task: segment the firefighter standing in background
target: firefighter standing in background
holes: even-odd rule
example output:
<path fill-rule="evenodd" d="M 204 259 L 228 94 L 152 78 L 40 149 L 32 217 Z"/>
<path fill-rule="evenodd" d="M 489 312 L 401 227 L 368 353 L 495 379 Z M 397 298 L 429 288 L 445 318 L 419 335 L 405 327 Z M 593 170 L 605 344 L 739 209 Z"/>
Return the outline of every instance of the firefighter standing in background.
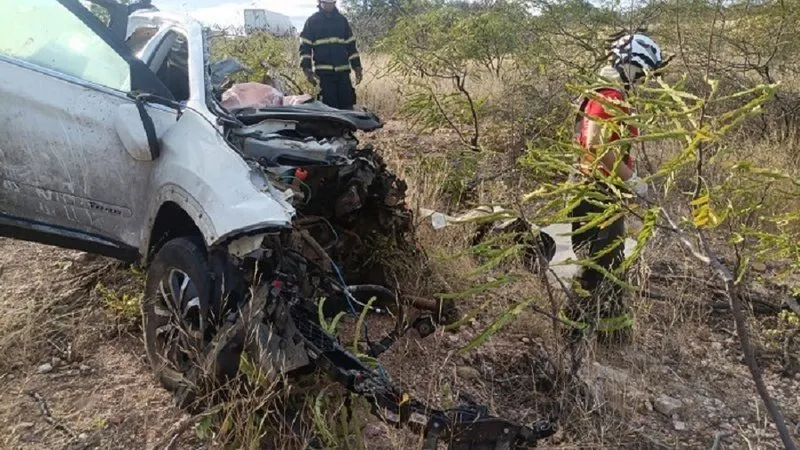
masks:
<path fill-rule="evenodd" d="M 336 0 L 319 0 L 319 11 L 312 15 L 306 22 L 300 35 L 301 39 L 300 52 L 302 69 L 310 82 L 316 87 L 318 78 L 323 102 L 329 106 L 340 109 L 352 109 L 356 102 L 355 90 L 351 82 L 351 68 L 355 73 L 357 85 L 362 81 L 362 69 L 354 35 L 348 21 L 336 8 Z"/>
<path fill-rule="evenodd" d="M 624 301 L 622 288 L 604 275 L 603 271 L 590 267 L 581 267 L 577 280 L 583 293 L 574 292 L 561 317 L 571 325 L 568 334 L 571 340 L 580 336 L 583 330 L 592 323 L 601 341 L 608 343 L 628 342 L 633 322 L 630 306 Z M 603 130 L 602 120 L 613 120 L 617 112 L 594 99 L 586 99 L 581 106 L 583 114 L 576 118 L 575 138 L 584 149 L 579 166 L 586 182 L 607 195 L 611 193 L 603 187 L 603 179 L 613 170 L 637 196 L 646 196 L 648 186 L 637 175 L 629 149 L 622 145 L 613 147 L 601 156 L 595 153 L 597 145 L 614 141 L 621 137 L 615 132 L 607 137 Z M 609 86 L 597 89 L 595 93 L 606 102 L 614 104 L 624 115 L 630 112 L 625 102 L 627 91 L 645 78 L 645 73 L 657 71 L 665 66 L 659 46 L 646 35 L 637 33 L 620 36 L 612 45 L 610 64 L 602 68 L 599 75 L 604 79 L 610 81 Z M 619 217 L 611 223 L 584 230 L 572 236 L 572 245 L 576 255 L 582 258 L 592 258 L 601 269 L 614 272 L 624 260 L 624 245 L 616 245 L 624 236 L 624 217 Z M 589 216 L 603 211 L 604 207 L 585 195 L 570 214 L 573 219 L 573 234 L 593 218 Z M 637 136 L 639 132 L 637 128 L 618 123 L 628 137 Z M 596 170 L 593 165 L 598 156 L 600 160 Z"/>

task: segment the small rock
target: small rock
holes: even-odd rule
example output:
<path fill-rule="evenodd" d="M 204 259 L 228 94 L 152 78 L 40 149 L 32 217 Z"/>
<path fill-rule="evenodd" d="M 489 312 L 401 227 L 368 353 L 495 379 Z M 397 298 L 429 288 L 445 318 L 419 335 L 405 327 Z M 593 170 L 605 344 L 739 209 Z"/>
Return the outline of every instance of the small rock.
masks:
<path fill-rule="evenodd" d="M 8 380 L 13 380 L 15 379 L 15 375 L 13 374 L 9 374 L 7 377 Z"/>
<path fill-rule="evenodd" d="M 21 422 L 18 424 L 18 428 L 27 429 L 34 427 L 36 425 L 32 422 Z"/>
<path fill-rule="evenodd" d="M 118 425 L 122 424 L 125 420 L 125 416 L 123 415 L 115 415 L 117 416 L 112 416 L 108 419 L 108 423 L 112 425 Z"/>
<path fill-rule="evenodd" d="M 85 364 L 82 364 L 79 366 L 79 370 L 84 373 L 89 372 L 92 370 L 91 367 Z"/>
<path fill-rule="evenodd" d="M 598 378 L 612 381 L 619 384 L 623 385 L 627 384 L 629 376 L 628 376 L 627 372 L 620 370 L 610 366 L 603 365 L 599 363 L 595 362 L 593 365 L 594 371 L 595 376 Z"/>
<path fill-rule="evenodd" d="M 672 397 L 665 395 L 663 395 L 657 399 L 654 406 L 657 411 L 666 416 L 670 417 L 677 412 L 683 407 L 683 403 L 679 400 Z"/>
<path fill-rule="evenodd" d="M 480 372 L 476 369 L 472 367 L 466 366 L 461 366 L 456 369 L 456 372 L 459 378 L 462 378 L 466 380 L 478 380 L 481 376 Z"/>
<path fill-rule="evenodd" d="M 524 337 L 523 336 L 522 341 L 523 343 L 528 344 L 531 342 L 530 338 Z"/>
<path fill-rule="evenodd" d="M 53 367 L 60 367 L 63 363 L 63 362 L 60 358 L 56 357 L 54 357 L 51 359 L 51 363 Z"/>
<path fill-rule="evenodd" d="M 674 421 L 673 424 L 675 430 L 680 431 L 685 431 L 687 428 L 686 423 L 682 421 Z"/>
<path fill-rule="evenodd" d="M 386 434 L 384 429 L 372 424 L 367 424 L 363 432 L 366 437 L 375 438 L 383 436 Z"/>
<path fill-rule="evenodd" d="M 448 337 L 449 340 L 454 343 L 458 343 L 459 341 L 460 340 L 458 335 L 453 334 L 449 334 Z"/>
<path fill-rule="evenodd" d="M 723 348 L 723 346 L 721 342 L 712 342 L 711 347 L 713 350 L 717 351 L 721 351 Z"/>
<path fill-rule="evenodd" d="M 77 437 L 81 440 L 87 440 L 89 436 L 85 433 L 82 433 Z"/>
<path fill-rule="evenodd" d="M 51 372 L 52 372 L 53 368 L 52 364 L 48 363 L 46 363 L 41 365 L 37 368 L 37 372 L 41 374 L 45 374 Z"/>
<path fill-rule="evenodd" d="M 767 268 L 766 264 L 759 262 L 754 262 L 751 266 L 754 271 L 764 273 L 762 272 L 766 272 Z"/>

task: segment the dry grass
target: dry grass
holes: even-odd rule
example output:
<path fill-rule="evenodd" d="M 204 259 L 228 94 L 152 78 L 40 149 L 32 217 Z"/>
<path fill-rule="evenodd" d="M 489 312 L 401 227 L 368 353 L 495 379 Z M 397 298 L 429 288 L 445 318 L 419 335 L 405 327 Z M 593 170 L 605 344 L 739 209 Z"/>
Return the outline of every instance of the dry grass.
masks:
<path fill-rule="evenodd" d="M 512 272 L 525 275 L 520 282 L 458 300 L 461 311 L 474 317 L 457 330 L 440 330 L 422 341 L 412 331 L 380 359 L 398 386 L 437 406 L 455 405 L 462 393 L 490 406 L 491 411 L 525 423 L 547 416 L 559 405 L 571 407 L 562 413 L 562 430 L 543 448 L 710 448 L 717 433 L 724 433 L 721 448 L 777 448 L 777 434 L 766 420 L 746 369 L 741 363 L 730 317 L 706 284 L 714 277 L 692 263 L 673 241 L 661 234 L 649 248 L 634 278 L 641 290 L 662 295 L 660 299 L 634 293 L 631 297 L 637 321 L 632 345 L 609 350 L 590 343 L 576 378 L 570 378 L 571 358 L 551 318 L 530 309 L 480 347 L 466 354 L 458 351 L 518 300 L 533 296 L 540 310 L 556 311 L 565 297 L 558 291 L 551 300 L 542 282 L 515 263 L 475 277 L 464 276 L 478 267 L 478 261 L 462 252 L 468 247 L 473 226 L 456 226 L 434 231 L 427 220 L 418 220 L 417 239 L 430 257 L 436 280 L 412 274 L 404 281 L 412 291 L 432 294 L 443 287 L 456 292 Z M 358 403 L 353 421 L 342 421 L 342 391 L 313 376 L 288 385 L 265 383 L 231 386 L 239 394 L 194 417 L 172 407 L 170 397 L 153 379 L 145 358 L 139 331 L 126 314 L 129 299 L 135 298 L 140 281 L 129 271 L 111 266 L 105 260 L 14 241 L 0 240 L 0 355 L 0 445 L 4 448 L 70 448 L 88 440 L 101 448 L 144 448 L 172 442 L 172 448 L 244 448 L 270 441 L 274 448 L 303 448 L 312 433 L 331 436 L 343 448 L 405 449 L 418 447 L 420 438 L 377 422 Z M 519 172 L 476 185 L 464 205 L 451 201 L 451 181 L 461 168 L 458 139 L 449 129 L 422 135 L 391 119 L 384 129 L 361 139 L 376 144 L 394 171 L 409 183 L 408 202 L 412 209 L 429 208 L 457 212 L 472 203 L 509 202 L 530 186 Z M 401 80 L 385 75 L 386 60 L 368 54 L 364 82 L 358 88 L 360 101 L 389 119 L 402 109 Z M 763 353 L 766 378 L 790 422 L 800 425 L 800 375 L 783 375 L 779 356 L 774 348 Z M 796 174 L 798 166 L 791 143 L 742 146 L 742 150 L 769 167 L 779 167 Z M 476 166 L 479 176 L 511 169 L 522 144 L 511 142 L 502 147 L 505 154 L 490 154 Z M 36 403 L 25 392 L 39 392 L 57 418 L 75 437 L 44 421 Z M 663 394 L 682 400 L 683 406 L 673 419 L 658 412 L 655 405 Z M 488 79 L 474 89 L 487 93 L 491 102 L 503 102 L 502 83 Z M 771 318 L 753 315 L 752 325 L 757 332 L 777 326 Z M 668 147 L 647 148 L 657 165 L 676 150 Z M 62 362 L 51 374 L 37 374 L 37 367 L 58 357 Z M 371 325 L 374 336 L 391 325 L 375 318 Z M 99 280 L 113 295 L 95 289 Z M 548 381 L 556 387 L 535 389 Z M 678 281 L 663 281 L 668 274 Z M 92 370 L 81 372 L 82 363 Z"/>
<path fill-rule="evenodd" d="M 663 286 L 652 277 L 665 269 L 659 262 L 670 261 L 672 270 L 700 281 L 704 279 L 675 247 L 662 239 L 647 254 L 641 273 L 642 289 L 666 288 L 667 300 L 657 301 L 642 297 L 633 298 L 638 323 L 633 344 L 627 349 L 608 350 L 591 345 L 574 389 L 537 392 L 534 388 L 536 380 L 561 377 L 569 367 L 568 355 L 549 318 L 529 310 L 478 349 L 462 355 L 458 351 L 508 307 L 525 296 L 539 296 L 538 306 L 547 311 L 553 307 L 535 276 L 491 292 L 458 300 L 463 313 L 473 311 L 475 318 L 455 332 L 440 331 L 423 341 L 410 333 L 380 359 L 397 384 L 422 399 L 443 407 L 457 403 L 462 392 L 490 406 L 493 412 L 525 423 L 546 416 L 559 402 L 574 406 L 562 419 L 563 430 L 547 445 L 561 448 L 642 447 L 657 445 L 695 447 L 709 446 L 718 430 L 732 433 L 722 441 L 731 448 L 744 448 L 748 439 L 756 448 L 769 448 L 775 441 L 774 431 L 765 425 L 747 374 L 737 357 L 736 343 L 725 329 L 730 320 L 710 314 L 708 294 L 692 282 Z M 105 448 L 126 448 L 122 442 L 142 442 L 141 448 L 176 438 L 173 448 L 187 448 L 198 428 L 205 431 L 202 441 L 212 448 L 237 448 L 268 438 L 281 437 L 282 448 L 301 448 L 311 432 L 328 432 L 343 442 L 365 442 L 364 448 L 415 448 L 419 437 L 384 426 L 358 407 L 351 427 L 341 426 L 341 393 L 312 377 L 307 383 L 250 390 L 199 417 L 188 417 L 169 406 L 168 395 L 155 384 L 143 359 L 140 339 L 127 333 L 93 288 L 97 281 L 82 283 L 83 291 L 72 291 L 64 283 L 77 273 L 86 278 L 87 262 L 70 253 L 56 254 L 38 246 L 5 241 L 3 308 L 16 314 L 2 314 L 3 348 L 6 355 L 0 374 L 16 374 L 16 380 L 0 379 L 4 390 L 0 420 L 9 437 L 5 440 L 11 447 L 33 436 L 41 442 L 33 448 L 66 448 L 72 440 L 43 422 L 35 404 L 23 394 L 30 387 L 45 397 L 54 414 L 78 434 L 85 433 Z M 453 142 L 453 135 L 416 136 L 391 124 L 369 139 L 380 142 L 390 164 L 408 180 L 412 207 L 439 207 L 445 173 L 424 163 L 426 158 Z M 472 227 L 450 227 L 436 232 L 424 220 L 419 224 L 418 239 L 431 257 L 434 269 L 455 291 L 520 268 L 515 265 L 471 279 L 463 277 L 478 266 L 470 256 L 455 256 L 467 246 Z M 35 367 L 55 354 L 44 338 L 59 335 L 96 371 L 91 377 L 65 385 L 52 377 L 35 374 Z M 800 413 L 792 408 L 798 382 L 780 377 L 771 365 L 767 374 L 791 421 Z M 665 393 L 686 403 L 676 422 L 685 422 L 689 431 L 677 432 L 674 420 L 652 410 L 657 398 Z M 138 282 L 129 272 L 111 271 L 112 279 L 102 278 L 104 285 L 121 293 Z M 300 419 L 306 431 L 293 430 L 286 423 L 302 405 L 305 397 L 311 406 Z M 32 261 L 54 261 L 26 280 L 18 278 Z M 313 405 L 320 398 L 320 410 L 335 413 L 315 426 Z M 80 402 L 88 394 L 95 399 L 118 393 L 113 403 Z M 72 271 L 63 276 L 53 270 L 70 262 Z M 478 197 L 495 198 L 500 194 L 481 191 Z M 111 358 L 110 350 L 123 356 L 124 363 Z M 24 304 L 13 300 L 21 296 L 35 300 Z M 19 428 L 25 421 L 37 424 L 32 429 Z M 431 280 L 413 279 L 422 289 Z M 381 323 L 375 320 L 373 334 L 380 333 Z M 105 340 L 107 345 L 95 350 L 97 340 Z M 61 311 L 48 320 L 48 311 Z M 419 155 L 421 145 L 430 150 Z M 102 263 L 88 263 L 96 270 Z M 188 422 L 184 431 L 175 427 Z"/>
<path fill-rule="evenodd" d="M 405 79 L 397 73 L 393 72 L 389 56 L 381 54 L 369 53 L 362 53 L 362 62 L 364 69 L 364 77 L 362 82 L 356 89 L 359 104 L 363 104 L 386 119 L 397 119 L 402 112 L 409 93 L 419 91 L 407 81 L 419 81 L 419 79 L 411 78 Z M 503 72 L 498 76 L 490 71 L 483 67 L 476 66 L 471 68 L 465 87 L 477 100 L 484 101 L 491 105 L 504 104 L 507 99 L 503 97 L 508 94 L 509 81 L 518 75 L 511 70 Z M 434 92 L 441 94 L 455 91 L 452 81 L 427 79 L 426 85 L 433 86 Z M 510 67 L 512 62 L 508 61 L 505 67 Z M 485 121 L 492 117 L 483 117 Z"/>
<path fill-rule="evenodd" d="M 715 276 L 693 262 L 670 237 L 659 234 L 643 257 L 634 278 L 642 291 L 662 294 L 657 300 L 650 295 L 631 294 L 637 324 L 632 345 L 623 349 L 607 349 L 591 344 L 576 384 L 584 389 L 552 392 L 539 396 L 532 392 L 532 382 L 542 375 L 542 360 L 551 362 L 561 374 L 570 367 L 566 351 L 549 318 L 529 310 L 486 344 L 464 356 L 455 351 L 480 333 L 490 322 L 516 301 L 531 294 L 540 298 L 539 307 L 549 311 L 553 306 L 536 277 L 489 293 L 459 300 L 464 311 L 477 311 L 473 320 L 443 343 L 447 369 L 433 363 L 430 371 L 415 365 L 413 372 L 404 373 L 402 361 L 390 367 L 409 378 L 409 384 L 422 393 L 427 388 L 414 380 L 426 380 L 429 373 L 451 372 L 450 382 L 488 404 L 499 413 L 524 421 L 542 417 L 551 408 L 553 399 L 578 406 L 562 417 L 564 429 L 551 443 L 568 448 L 628 447 L 633 448 L 687 447 L 692 448 L 710 446 L 718 434 L 726 448 L 772 448 L 778 441 L 774 427 L 763 424 L 764 415 L 746 369 L 738 357 L 738 345 L 728 311 L 718 309 L 721 300 L 707 288 Z M 376 137 L 395 168 L 401 169 L 414 190 L 411 195 L 413 207 L 441 205 L 443 172 L 431 172 L 420 161 L 409 157 L 427 136 L 398 140 L 392 123 Z M 472 228 L 464 227 L 435 231 L 422 222 L 418 234 L 422 245 L 432 254 L 440 255 L 440 270 L 464 287 L 487 279 L 464 279 L 477 263 L 469 257 L 448 258 L 464 249 Z M 781 376 L 781 362 L 771 357 L 764 362 L 768 379 L 774 384 L 776 397 L 793 424 L 800 420 L 794 393 L 800 386 L 800 378 Z M 662 415 L 654 406 L 663 394 L 679 398 L 685 405 L 674 418 Z M 497 192 L 498 185 L 480 187 L 477 197 L 490 201 L 507 200 L 522 191 Z M 789 157 L 789 147 L 781 147 L 764 156 L 777 164 Z M 459 378 L 458 368 L 473 367 L 481 374 L 478 382 Z M 438 341 L 414 349 L 427 357 L 441 345 Z M 429 387 L 428 397 L 441 400 L 441 381 Z M 440 136 L 439 150 L 453 144 L 453 137 Z M 675 149 L 647 149 L 667 159 Z M 513 266 L 484 276 L 495 277 L 521 268 Z M 665 283 L 663 275 L 678 276 L 677 282 Z M 436 151 L 426 144 L 426 157 L 435 156 Z M 564 296 L 556 295 L 556 308 Z"/>

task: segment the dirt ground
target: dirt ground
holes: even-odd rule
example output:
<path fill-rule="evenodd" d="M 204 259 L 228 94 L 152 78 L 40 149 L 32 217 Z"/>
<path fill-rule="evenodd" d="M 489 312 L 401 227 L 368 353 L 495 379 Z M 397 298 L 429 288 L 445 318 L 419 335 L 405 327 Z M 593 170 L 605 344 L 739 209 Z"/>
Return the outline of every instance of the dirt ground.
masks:
<path fill-rule="evenodd" d="M 29 243 L 0 238 L 0 449 L 186 449 L 215 448 L 210 442 L 197 438 L 185 413 L 173 406 L 169 394 L 157 384 L 146 362 L 135 302 L 109 302 L 97 288 L 98 282 L 122 296 L 137 294 L 141 280 L 129 269 L 105 258 Z M 689 260 L 667 244 L 657 242 L 645 257 L 660 261 L 671 251 L 674 266 L 652 265 L 643 274 L 645 288 L 662 295 L 657 299 L 643 297 L 636 300 L 637 326 L 631 346 L 608 350 L 593 348 L 578 374 L 584 389 L 554 437 L 540 444 L 540 448 L 656 448 L 770 449 L 782 447 L 742 359 L 730 313 L 708 289 L 697 288 L 704 279 L 681 261 Z M 454 406 L 464 394 L 488 406 L 493 413 L 527 424 L 552 414 L 562 393 L 547 389 L 556 368 L 567 356 L 550 319 L 527 308 L 510 325 L 477 349 L 463 354 L 457 352 L 503 312 L 524 298 L 537 295 L 536 306 L 550 311 L 544 287 L 533 277 L 512 286 L 459 300 L 462 312 L 479 309 L 473 320 L 455 332 L 440 331 L 422 340 L 412 331 L 379 359 L 396 383 L 420 398 L 442 407 Z M 752 321 L 767 387 L 778 402 L 796 439 L 800 442 L 800 372 L 787 370 L 782 349 L 770 347 L 760 334 L 776 322 L 769 314 L 759 314 Z M 414 172 L 410 162 L 420 147 L 435 145 L 424 138 L 411 136 L 394 123 L 368 139 L 393 149 L 397 172 Z M 363 434 L 368 449 L 413 448 L 413 439 L 370 419 Z M 448 242 L 457 247 L 465 238 L 461 229 L 434 231 L 423 223 L 419 238 L 425 244 Z M 416 178 L 411 188 L 415 201 L 423 202 L 435 197 L 436 179 Z M 466 272 L 476 264 L 445 259 L 437 261 L 445 273 Z M 800 356 L 800 343 L 796 339 L 787 351 Z M 692 282 L 665 282 L 689 274 Z M 768 278 L 774 267 L 766 267 L 761 275 Z M 376 321 L 374 335 L 382 329 Z"/>
<path fill-rule="evenodd" d="M 112 262 L 81 253 L 0 238 L 0 347 L 4 351 L 0 367 L 0 449 L 69 449 L 92 448 L 115 449 L 149 448 L 162 440 L 166 443 L 173 438 L 169 430 L 186 415 L 172 405 L 168 393 L 157 386 L 144 357 L 144 348 L 139 333 L 131 331 L 95 298 L 90 295 L 97 280 L 111 284 L 122 276 L 124 283 L 127 275 Z M 189 432 L 173 448 L 199 448 Z"/>
<path fill-rule="evenodd" d="M 150 375 L 139 334 L 132 331 L 91 294 L 94 280 L 117 284 L 130 276 L 110 262 L 75 252 L 4 239 L 0 241 L 2 342 L 19 344 L 11 348 L 4 345 L 5 356 L 0 364 L 0 447 L 11 449 L 146 449 L 172 442 L 172 448 L 189 449 L 205 448 L 188 428 L 173 441 L 175 428 L 186 418 Z M 650 311 L 639 311 L 645 319 L 632 348 L 594 354 L 582 374 L 600 401 L 579 416 L 583 422 L 569 424 L 541 448 L 711 448 L 718 437 L 718 448 L 781 448 L 774 427 L 769 423 L 740 355 L 730 324 L 712 327 L 683 317 L 672 324 L 662 322 L 670 305 L 654 305 Z M 489 405 L 493 411 L 523 422 L 535 421 L 552 406 L 544 394 L 536 394 L 531 382 L 545 372 L 540 355 L 556 352 L 547 322 L 529 312 L 482 348 L 460 357 L 455 351 L 480 331 L 492 314 L 487 313 L 457 333 L 439 333 L 421 341 L 412 333 L 381 358 L 396 382 L 421 397 L 444 405 L 462 391 Z M 767 361 L 766 381 L 796 433 L 800 431 L 800 375 L 780 376 L 775 361 Z M 383 449 L 398 441 L 398 434 L 373 421 L 365 435 Z M 665 394 L 680 402 L 674 412 L 662 413 Z M 501 309 L 508 301 L 498 292 L 491 309 Z M 17 337 L 20 329 L 30 334 Z"/>

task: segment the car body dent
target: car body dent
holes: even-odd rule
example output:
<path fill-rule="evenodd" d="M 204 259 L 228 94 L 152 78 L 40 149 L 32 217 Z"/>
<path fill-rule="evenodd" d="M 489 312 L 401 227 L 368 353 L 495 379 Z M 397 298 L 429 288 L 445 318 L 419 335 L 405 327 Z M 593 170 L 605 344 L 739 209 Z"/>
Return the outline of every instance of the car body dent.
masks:
<path fill-rule="evenodd" d="M 173 202 L 184 210 L 202 233 L 207 246 L 216 246 L 239 235 L 256 231 L 290 227 L 295 213 L 294 208 L 283 200 L 281 196 L 264 177 L 231 148 L 214 127 L 203 118 L 199 112 L 187 109 L 176 124 L 164 133 L 162 140 L 162 154 L 153 172 L 151 184 L 156 187 L 149 212 L 148 228 L 142 233 L 148 233 L 156 219 L 156 215 L 164 203 Z M 150 244 L 150 235 L 143 235 L 141 253 L 145 256 Z"/>
<path fill-rule="evenodd" d="M 119 106 L 114 114 L 114 127 L 124 148 L 132 158 L 138 161 L 152 161 L 157 159 L 152 153 L 144 124 L 136 104 L 127 103 Z M 150 105 L 145 106 L 147 114 L 152 121 L 156 139 L 160 139 L 168 129 L 176 123 L 176 112 L 160 105 Z"/>
<path fill-rule="evenodd" d="M 201 23 L 177 15 L 156 11 L 139 10 L 130 15 L 128 19 L 128 34 L 141 27 L 157 27 L 158 31 L 136 56 L 146 63 L 158 50 L 160 43 L 169 32 L 173 31 L 182 34 L 186 39 L 188 50 L 188 62 L 190 97 L 185 105 L 200 112 L 213 122 L 217 118 L 208 110 L 205 100 L 206 93 L 205 72 L 206 65 L 205 56 L 205 39 Z"/>
<path fill-rule="evenodd" d="M 272 186 L 260 171 L 254 169 L 235 151 L 221 135 L 221 127 L 215 124 L 217 118 L 206 106 L 204 37 L 201 25 L 197 22 L 161 12 L 138 11 L 129 16 L 129 33 L 140 27 L 155 27 L 160 29 L 137 56 L 145 62 L 158 50 L 161 41 L 171 30 L 183 34 L 187 41 L 190 94 L 180 119 L 161 136 L 162 155 L 156 163 L 150 184 L 154 186 L 147 229 L 143 230 L 141 254 L 145 256 L 151 244 L 149 234 L 161 206 L 172 201 L 186 212 L 201 232 L 208 247 L 219 245 L 232 240 L 241 235 L 267 230 L 290 227 L 295 211 Z"/>

